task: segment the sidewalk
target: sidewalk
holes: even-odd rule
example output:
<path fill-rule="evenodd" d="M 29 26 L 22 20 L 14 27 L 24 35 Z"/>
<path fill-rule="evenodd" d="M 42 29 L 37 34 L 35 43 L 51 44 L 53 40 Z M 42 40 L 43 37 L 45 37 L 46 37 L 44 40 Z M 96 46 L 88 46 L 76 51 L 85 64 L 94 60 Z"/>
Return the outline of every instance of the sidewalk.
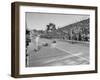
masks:
<path fill-rule="evenodd" d="M 73 40 L 62 40 L 58 39 L 61 41 L 68 42 L 75 44 L 73 43 L 85 44 L 87 44 L 89 47 L 90 42 L 85 41 L 81 41 Z"/>

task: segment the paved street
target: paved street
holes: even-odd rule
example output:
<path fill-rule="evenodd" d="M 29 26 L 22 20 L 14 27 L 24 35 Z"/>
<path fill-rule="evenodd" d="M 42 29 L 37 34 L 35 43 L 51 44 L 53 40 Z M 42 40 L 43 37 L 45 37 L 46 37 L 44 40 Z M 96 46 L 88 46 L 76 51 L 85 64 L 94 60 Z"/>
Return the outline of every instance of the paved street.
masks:
<path fill-rule="evenodd" d="M 56 40 L 56 43 L 52 43 L 53 40 L 51 39 L 40 39 L 39 43 L 40 47 L 40 50 L 36 52 L 33 50 L 37 47 L 34 45 L 36 45 L 34 40 L 33 38 L 30 44 L 29 43 L 28 51 L 27 51 L 29 55 L 28 63 L 28 67 L 32 67 L 47 66 L 55 66 L 70 65 L 78 65 L 89 64 L 89 46 L 86 44 L 75 43 L 73 44 L 66 41 L 58 40 Z M 47 43 L 50 45 L 46 46 L 42 46 L 43 43 Z"/>

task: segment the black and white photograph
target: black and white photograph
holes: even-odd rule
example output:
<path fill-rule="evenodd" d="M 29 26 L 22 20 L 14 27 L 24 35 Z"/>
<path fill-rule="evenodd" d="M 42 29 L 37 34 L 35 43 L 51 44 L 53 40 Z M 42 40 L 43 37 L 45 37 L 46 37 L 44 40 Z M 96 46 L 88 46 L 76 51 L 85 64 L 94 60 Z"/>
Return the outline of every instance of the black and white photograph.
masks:
<path fill-rule="evenodd" d="M 65 66 L 84 65 L 89 65 L 90 63 L 90 27 L 90 15 L 78 14 L 68 14 L 44 13 L 26 12 L 25 14 L 25 18 L 26 36 L 26 59 L 26 67 L 35 67 L 52 66 Z"/>
<path fill-rule="evenodd" d="M 76 74 L 93 73 L 97 73 L 97 7 L 93 6 L 70 5 L 53 4 L 37 3 L 17 2 L 16 2 L 12 4 L 12 57 L 11 55 L 12 61 L 12 76 L 17 77 L 31 77 L 48 76 L 63 75 Z"/>

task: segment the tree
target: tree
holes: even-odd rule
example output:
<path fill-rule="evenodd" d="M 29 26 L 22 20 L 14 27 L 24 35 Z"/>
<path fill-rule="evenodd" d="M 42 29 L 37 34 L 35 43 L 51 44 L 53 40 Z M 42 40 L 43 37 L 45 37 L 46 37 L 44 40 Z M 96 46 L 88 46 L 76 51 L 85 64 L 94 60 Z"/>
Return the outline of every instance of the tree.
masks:
<path fill-rule="evenodd" d="M 55 24 L 53 23 L 49 23 L 47 26 L 47 27 L 46 31 L 49 32 L 57 30 L 56 29 Z"/>
<path fill-rule="evenodd" d="M 81 33 L 79 31 L 79 41 L 83 40 L 81 38 Z"/>
<path fill-rule="evenodd" d="M 28 46 L 30 41 L 31 41 L 30 36 L 30 32 L 27 28 L 26 31 L 26 49 L 27 47 Z"/>

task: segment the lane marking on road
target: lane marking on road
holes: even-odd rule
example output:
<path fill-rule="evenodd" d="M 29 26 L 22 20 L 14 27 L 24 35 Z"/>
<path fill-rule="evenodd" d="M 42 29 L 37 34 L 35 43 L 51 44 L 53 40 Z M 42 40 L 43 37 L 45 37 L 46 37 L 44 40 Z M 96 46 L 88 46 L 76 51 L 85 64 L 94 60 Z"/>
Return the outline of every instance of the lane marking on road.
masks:
<path fill-rule="evenodd" d="M 74 56 L 76 56 L 74 55 L 75 53 L 74 54 L 70 52 L 65 50 L 65 49 L 60 48 L 56 46 L 55 48 L 59 49 L 60 50 L 65 52 Z M 90 61 L 88 59 L 81 56 L 77 56 L 77 54 L 76 57 L 80 57 L 82 59 L 87 61 L 88 62 Z"/>
<path fill-rule="evenodd" d="M 59 57 L 51 59 L 52 60 L 47 60 L 41 64 L 47 64 L 56 62 L 66 59 L 67 60 L 69 58 L 73 57 L 73 55 L 69 55 L 67 56 Z M 82 54 L 80 53 L 76 53 L 78 54 L 74 54 L 74 56 L 78 56 Z"/>

